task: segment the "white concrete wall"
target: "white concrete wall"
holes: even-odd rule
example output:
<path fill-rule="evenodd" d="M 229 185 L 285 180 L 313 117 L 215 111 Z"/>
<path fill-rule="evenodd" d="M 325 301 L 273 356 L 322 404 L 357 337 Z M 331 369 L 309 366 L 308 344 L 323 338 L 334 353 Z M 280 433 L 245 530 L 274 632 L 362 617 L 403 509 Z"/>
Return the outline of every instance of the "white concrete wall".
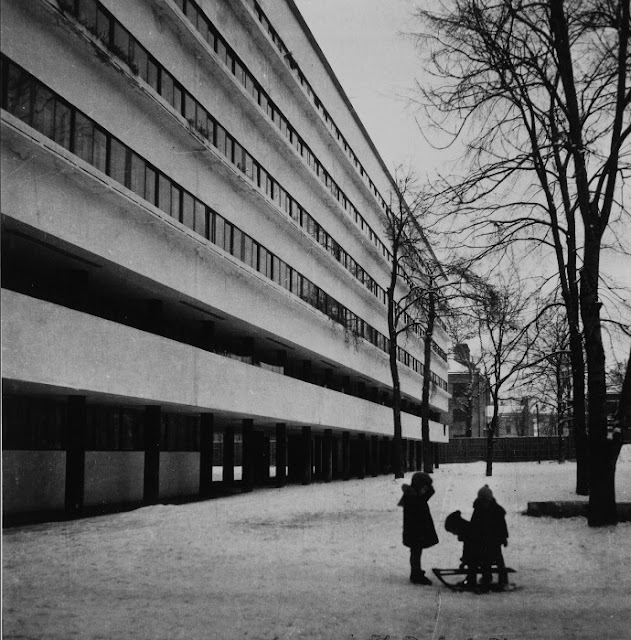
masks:
<path fill-rule="evenodd" d="M 2 290 L 3 377 L 48 387 L 106 396 L 144 403 L 153 402 L 230 413 L 267 421 L 314 425 L 318 427 L 390 435 L 392 430 L 392 416 L 390 408 L 313 385 L 154 335 L 7 290 Z M 403 437 L 420 437 L 420 417 L 403 414 Z M 441 426 L 434 423 L 432 440 L 447 441 Z"/>
<path fill-rule="evenodd" d="M 65 468 L 66 454 L 62 451 L 47 451 L 5 450 L 2 454 L 2 478 L 3 514 L 25 513 L 39 511 L 59 511 L 64 509 L 65 497 Z"/>
<path fill-rule="evenodd" d="M 141 502 L 143 497 L 144 459 L 144 452 L 134 451 L 87 451 L 85 455 L 85 481 L 84 504 L 89 507 L 111 504 Z"/>
<path fill-rule="evenodd" d="M 159 494 L 161 499 L 197 495 L 199 491 L 200 467 L 200 454 L 196 452 L 161 452 L 160 457 L 160 471 Z"/>
<path fill-rule="evenodd" d="M 370 377 L 386 386 L 391 384 L 387 354 L 361 340 L 357 349 L 352 342 L 345 342 L 342 327 L 296 297 L 193 233 L 156 208 L 145 204 L 139 199 L 69 154 L 56 150 L 53 158 L 47 149 L 54 145 L 35 132 L 27 134 L 42 145 L 26 143 L 26 139 L 18 132 L 27 128 L 5 113 L 2 118 L 11 125 L 2 127 L 6 143 L 2 149 L 3 213 L 26 224 L 83 249 L 98 259 L 124 267 L 137 275 L 212 307 L 222 314 L 239 318 L 289 343 L 303 347 Z M 402 391 L 420 399 L 422 378 L 407 367 L 401 366 Z"/>

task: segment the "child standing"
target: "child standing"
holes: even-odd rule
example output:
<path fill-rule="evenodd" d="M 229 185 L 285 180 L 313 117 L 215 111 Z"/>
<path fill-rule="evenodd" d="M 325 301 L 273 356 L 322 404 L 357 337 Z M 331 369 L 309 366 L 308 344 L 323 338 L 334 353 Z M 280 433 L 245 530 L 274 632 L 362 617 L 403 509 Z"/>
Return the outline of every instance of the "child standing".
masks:
<path fill-rule="evenodd" d="M 421 558 L 422 550 L 438 544 L 438 539 L 428 504 L 428 501 L 435 492 L 432 483 L 432 479 L 427 473 L 417 472 L 412 476 L 411 485 L 404 484 L 402 488 L 404 494 L 397 505 L 403 507 L 403 544 L 410 549 L 410 562 L 411 568 L 410 581 L 415 584 L 431 585 L 431 581 L 425 576 L 425 572 L 421 570 Z"/>
<path fill-rule="evenodd" d="M 482 573 L 481 587 L 488 589 L 491 583 L 491 565 L 496 564 L 499 570 L 499 584 L 500 588 L 506 587 L 508 581 L 501 546 L 508 546 L 508 532 L 505 518 L 506 512 L 496 501 L 491 490 L 487 484 L 479 490 L 477 499 L 473 503 L 474 510 L 471 520 L 471 529 L 472 535 L 479 552 L 479 557 Z"/>

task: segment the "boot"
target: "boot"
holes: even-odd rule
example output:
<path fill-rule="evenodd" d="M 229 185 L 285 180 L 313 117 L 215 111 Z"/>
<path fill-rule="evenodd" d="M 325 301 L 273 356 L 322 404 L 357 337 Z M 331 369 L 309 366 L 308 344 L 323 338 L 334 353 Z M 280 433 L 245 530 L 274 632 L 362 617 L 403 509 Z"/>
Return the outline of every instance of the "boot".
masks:
<path fill-rule="evenodd" d="M 426 577 L 425 572 L 421 570 L 412 570 L 410 577 L 410 581 L 414 584 L 427 585 L 431 585 L 432 583 L 430 579 Z"/>

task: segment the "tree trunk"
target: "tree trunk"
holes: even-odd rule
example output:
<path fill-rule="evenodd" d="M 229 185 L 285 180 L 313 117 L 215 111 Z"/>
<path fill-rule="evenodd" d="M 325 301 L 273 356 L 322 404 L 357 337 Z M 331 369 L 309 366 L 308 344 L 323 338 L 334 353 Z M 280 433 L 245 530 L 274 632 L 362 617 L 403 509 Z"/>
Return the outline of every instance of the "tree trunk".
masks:
<path fill-rule="evenodd" d="M 576 453 L 577 468 L 576 475 L 576 494 L 581 495 L 588 495 L 589 491 L 590 463 L 589 449 L 587 439 L 586 425 L 585 388 L 585 369 L 582 340 L 580 334 L 576 329 L 572 329 L 570 322 L 570 353 L 572 373 L 572 416 Z"/>
<path fill-rule="evenodd" d="M 581 272 L 581 314 L 583 322 L 588 376 L 588 424 L 590 455 L 590 476 L 588 522 L 590 526 L 599 526 L 618 523 L 615 493 L 615 470 L 619 448 L 617 440 L 608 436 L 606 402 L 605 357 L 601 335 L 600 304 L 598 298 L 599 256 L 600 248 L 597 234 L 588 228 L 586 232 L 584 259 L 584 266 Z"/>
<path fill-rule="evenodd" d="M 493 469 L 493 455 L 494 435 L 498 419 L 499 405 L 497 398 L 493 398 L 493 416 L 487 430 L 487 440 L 486 463 L 486 476 L 491 478 Z"/>
<path fill-rule="evenodd" d="M 402 438 L 401 415 L 401 401 L 400 380 L 398 370 L 397 357 L 397 339 L 394 303 L 394 292 L 396 281 L 396 272 L 391 278 L 391 285 L 388 291 L 388 322 L 390 343 L 389 356 L 389 361 L 393 384 L 393 399 L 392 403 L 394 428 L 392 447 L 392 465 L 394 476 L 396 479 L 404 477 L 401 461 Z"/>
<path fill-rule="evenodd" d="M 421 431 L 423 446 L 423 470 L 427 473 L 433 473 L 433 460 L 429 429 L 429 399 L 431 376 L 431 350 L 436 312 L 435 309 L 435 295 L 434 291 L 430 289 L 428 299 L 427 325 L 424 340 L 424 352 L 423 381 L 421 411 L 422 418 L 421 427 Z"/>

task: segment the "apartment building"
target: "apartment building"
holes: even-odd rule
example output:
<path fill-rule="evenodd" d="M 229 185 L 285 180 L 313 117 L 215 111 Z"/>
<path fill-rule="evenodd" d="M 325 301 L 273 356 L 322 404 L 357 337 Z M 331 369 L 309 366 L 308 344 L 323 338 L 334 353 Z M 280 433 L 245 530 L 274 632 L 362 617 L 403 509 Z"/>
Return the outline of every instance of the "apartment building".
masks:
<path fill-rule="evenodd" d="M 2 199 L 3 491 L 5 516 L 33 513 L 81 514 L 88 510 L 212 495 L 216 485 L 226 489 L 380 474 L 388 469 L 392 435 L 392 389 L 388 358 L 386 291 L 391 268 L 384 214 L 394 181 L 292 0 L 29 0 L 2 0 Z M 402 426 L 408 468 L 419 461 L 422 338 L 412 332 L 401 340 L 398 356 L 404 402 Z M 431 440 L 447 441 L 447 335 L 437 327 L 432 361 Z"/>

